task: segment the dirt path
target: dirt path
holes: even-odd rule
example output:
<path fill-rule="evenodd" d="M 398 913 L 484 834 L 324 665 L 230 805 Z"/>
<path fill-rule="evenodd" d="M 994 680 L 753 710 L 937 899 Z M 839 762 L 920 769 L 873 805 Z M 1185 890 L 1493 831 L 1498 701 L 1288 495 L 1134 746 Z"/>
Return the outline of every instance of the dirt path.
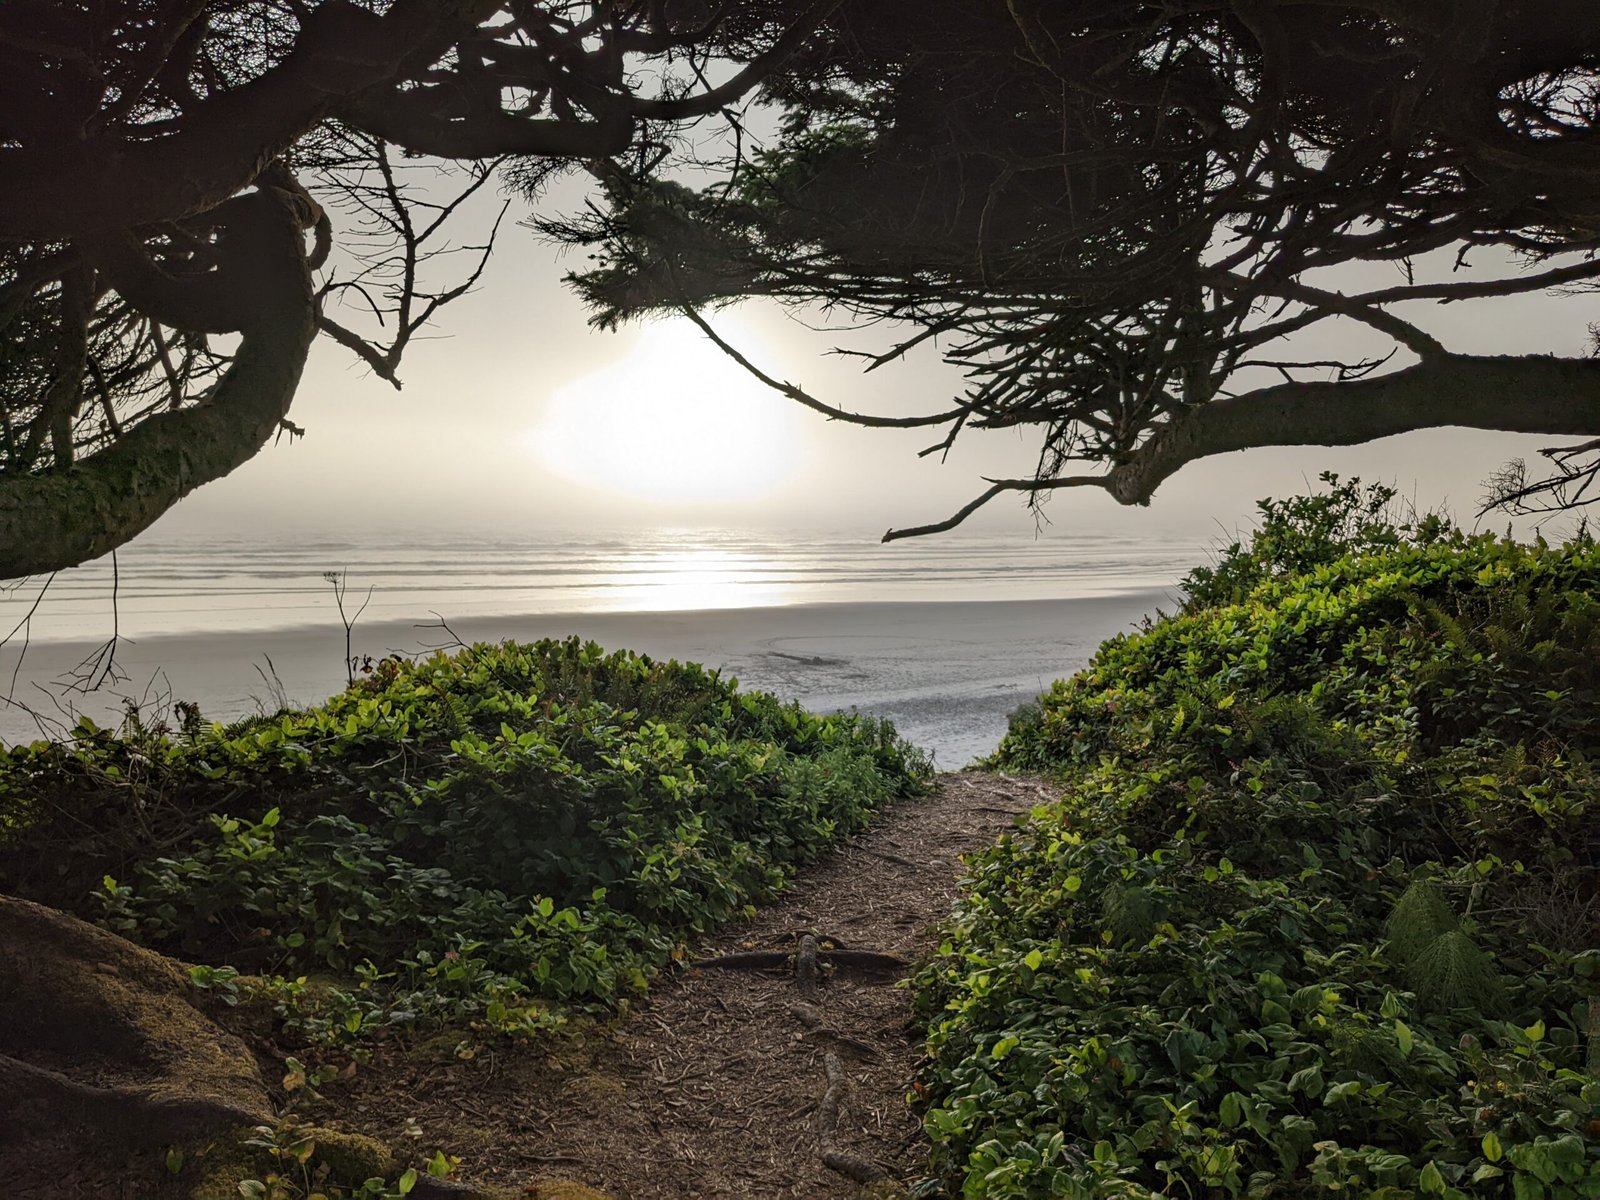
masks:
<path fill-rule="evenodd" d="M 922 1048 L 908 1027 L 909 991 L 894 984 L 907 972 L 841 964 L 823 971 L 811 1002 L 788 964 L 767 970 L 695 969 L 658 981 L 651 995 L 621 1027 L 563 1051 L 561 1057 L 489 1055 L 467 1064 L 411 1062 L 400 1075 L 384 1072 L 386 1096 L 351 1097 L 349 1124 L 380 1135 L 402 1110 L 424 1148 L 442 1144 L 463 1157 L 464 1179 L 526 1188 L 530 1197 L 552 1193 L 550 1179 L 580 1180 L 623 1200 L 843 1198 L 904 1193 L 872 1190 L 823 1162 L 829 1151 L 836 1166 L 908 1185 L 919 1177 L 926 1156 L 920 1126 L 905 1102 Z M 1022 813 L 1053 796 L 1035 779 L 982 774 L 940 776 L 934 796 L 901 804 L 835 855 L 809 871 L 752 922 L 727 931 L 697 950 L 701 958 L 762 951 L 793 952 L 801 934 L 819 934 L 825 964 L 828 944 L 918 960 L 933 947 L 929 927 L 948 914 L 964 854 L 990 842 Z M 395 1087 L 412 1101 L 396 1108 Z"/>

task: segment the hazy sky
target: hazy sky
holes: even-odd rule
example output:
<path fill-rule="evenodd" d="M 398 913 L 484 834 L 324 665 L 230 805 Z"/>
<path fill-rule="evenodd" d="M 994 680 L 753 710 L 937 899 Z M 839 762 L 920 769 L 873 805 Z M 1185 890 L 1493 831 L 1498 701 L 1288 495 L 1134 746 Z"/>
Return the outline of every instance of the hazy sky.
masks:
<path fill-rule="evenodd" d="M 346 535 L 411 528 L 513 532 L 640 524 L 859 529 L 863 536 L 944 517 L 983 488 L 979 475 L 1028 473 L 1036 450 L 1029 430 L 963 434 L 946 463 L 915 457 L 938 434 L 861 429 L 827 421 L 772 393 L 727 360 L 684 320 L 632 327 L 616 335 L 590 330 L 577 298 L 559 283 L 562 272 L 577 264 L 509 220 L 479 290 L 444 311 L 430 339 L 413 342 L 402 368 L 405 390 L 396 392 L 327 338 L 316 347 L 292 414 L 308 435 L 269 447 L 234 475 L 200 489 L 158 525 L 157 533 L 249 529 Z M 1469 519 L 1485 477 L 1508 457 L 1533 455 L 1549 438 L 1450 430 L 1420 433 L 1351 449 L 1267 449 L 1194 463 L 1165 484 L 1148 509 L 1123 509 L 1092 490 L 1062 494 L 1049 504 L 1050 537 L 1081 529 L 1214 534 L 1245 522 L 1258 496 L 1292 494 L 1323 468 L 1392 482 L 1425 506 L 1446 502 Z M 728 335 L 767 369 L 844 408 L 907 412 L 943 406 L 960 387 L 960 377 L 928 353 L 864 377 L 854 364 L 826 353 L 839 337 L 812 330 L 774 305 L 752 302 L 717 319 Z M 1479 352 L 1581 353 L 1593 307 L 1591 296 L 1524 298 L 1495 305 L 1459 305 L 1407 313 L 1455 347 Z M 977 528 L 1032 529 L 1020 502 L 1001 498 L 970 523 Z M 1319 334 L 1319 354 L 1371 344 L 1358 329 Z M 568 183 L 546 201 L 570 208 L 582 192 Z"/>

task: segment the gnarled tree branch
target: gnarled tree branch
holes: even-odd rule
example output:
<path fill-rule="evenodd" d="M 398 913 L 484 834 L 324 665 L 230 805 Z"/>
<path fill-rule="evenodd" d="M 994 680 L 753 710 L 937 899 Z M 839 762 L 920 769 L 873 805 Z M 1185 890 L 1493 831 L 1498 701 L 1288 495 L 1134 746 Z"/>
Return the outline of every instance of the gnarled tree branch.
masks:
<path fill-rule="evenodd" d="M 241 341 L 232 363 L 206 402 L 148 417 L 103 449 L 60 473 L 0 475 L 0 578 L 31 575 L 81 563 L 103 555 L 145 529 L 192 489 L 227 474 L 254 455 L 278 429 L 289 408 L 316 331 L 316 305 L 302 240 L 305 210 L 278 188 L 253 193 L 238 210 L 233 269 L 249 274 L 257 301 L 240 330 Z"/>
<path fill-rule="evenodd" d="M 944 521 L 887 532 L 884 542 L 945 531 L 957 526 L 997 496 L 1009 493 L 1039 494 L 1068 488 L 1099 487 L 1124 505 L 1146 505 L 1160 484 L 1189 463 L 1220 454 L 1272 446 L 1302 445 L 1347 446 L 1418 430 L 1455 426 L 1510 432 L 1586 436 L 1600 434 L 1600 360 L 1544 357 L 1446 355 L 1383 376 L 1339 382 L 1289 382 L 1214 401 L 1180 412 L 1155 429 L 1137 449 L 1105 474 L 991 481 L 988 489 Z"/>

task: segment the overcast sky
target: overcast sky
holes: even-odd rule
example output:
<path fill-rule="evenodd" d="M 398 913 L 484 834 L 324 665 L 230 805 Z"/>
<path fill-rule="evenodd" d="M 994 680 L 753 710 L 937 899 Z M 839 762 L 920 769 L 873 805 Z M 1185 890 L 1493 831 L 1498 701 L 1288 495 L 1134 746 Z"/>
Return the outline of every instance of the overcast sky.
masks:
<path fill-rule="evenodd" d="M 430 339 L 412 343 L 403 366 L 404 391 L 396 392 L 327 338 L 317 345 L 291 415 L 307 436 L 271 446 L 230 477 L 202 488 L 162 521 L 156 532 L 244 531 L 349 535 L 414 528 L 520 533 L 634 525 L 709 525 L 879 532 L 944 517 L 982 489 L 981 474 L 1026 474 L 1036 453 L 1029 431 L 967 432 L 944 463 L 915 456 L 932 438 L 927 431 L 878 431 L 831 423 L 775 395 L 725 359 L 685 321 L 608 333 L 591 330 L 577 298 L 559 282 L 563 271 L 580 264 L 509 221 L 479 289 L 443 312 Z M 1469 520 L 1486 475 L 1511 456 L 1531 456 L 1548 438 L 1451 430 L 1419 433 L 1351 449 L 1268 449 L 1203 461 L 1168 480 L 1147 509 L 1121 509 L 1096 491 L 1064 493 L 1048 506 L 1052 538 L 1079 530 L 1211 534 L 1240 527 L 1261 495 L 1290 495 L 1325 468 L 1391 482 L 1425 507 L 1444 503 Z M 928 353 L 864 377 L 855 365 L 826 353 L 839 337 L 812 330 L 774 305 L 751 303 L 720 319 L 732 337 L 766 368 L 841 407 L 905 413 L 942 406 L 960 389 L 960 377 Z M 1407 312 L 1455 348 L 1488 352 L 1582 353 L 1593 297 L 1568 295 Z M 1032 530 L 1021 502 L 1001 498 L 971 522 L 974 528 Z M 1373 344 L 1349 330 L 1318 334 L 1322 353 Z M 567 184 L 546 201 L 571 207 L 581 193 Z"/>

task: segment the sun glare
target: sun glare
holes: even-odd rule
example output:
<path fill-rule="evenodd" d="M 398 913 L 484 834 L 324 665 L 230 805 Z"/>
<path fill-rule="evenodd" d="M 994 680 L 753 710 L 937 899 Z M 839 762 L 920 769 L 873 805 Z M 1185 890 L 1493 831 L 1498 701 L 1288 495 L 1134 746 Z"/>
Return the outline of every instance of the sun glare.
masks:
<path fill-rule="evenodd" d="M 550 395 L 541 421 L 522 436 L 526 448 L 550 471 L 569 481 L 655 504 L 754 500 L 775 492 L 794 471 L 797 428 L 793 407 L 730 360 L 686 319 L 675 319 L 647 326 L 628 355 Z M 742 349 L 757 349 L 747 331 L 719 319 L 719 331 Z"/>

